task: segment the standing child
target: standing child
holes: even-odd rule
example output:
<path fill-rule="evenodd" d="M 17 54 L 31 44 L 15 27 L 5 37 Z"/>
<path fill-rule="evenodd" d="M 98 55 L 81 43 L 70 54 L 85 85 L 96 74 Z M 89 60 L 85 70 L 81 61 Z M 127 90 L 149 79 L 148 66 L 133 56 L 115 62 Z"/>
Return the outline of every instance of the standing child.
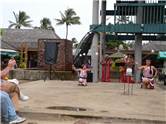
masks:
<path fill-rule="evenodd" d="M 87 72 L 91 70 L 92 69 L 87 68 L 86 65 L 83 65 L 83 67 L 78 69 L 77 70 L 73 64 L 73 70 L 77 71 L 78 73 L 79 71 L 79 81 L 78 79 L 79 84 L 77 85 L 83 86 L 87 86 Z"/>

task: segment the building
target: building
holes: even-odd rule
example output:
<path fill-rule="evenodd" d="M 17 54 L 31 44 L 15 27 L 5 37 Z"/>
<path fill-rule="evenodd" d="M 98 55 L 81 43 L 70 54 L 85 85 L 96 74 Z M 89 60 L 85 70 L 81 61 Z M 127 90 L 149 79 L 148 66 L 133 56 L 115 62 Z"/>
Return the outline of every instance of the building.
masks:
<path fill-rule="evenodd" d="M 40 55 L 39 51 L 41 47 L 40 46 L 41 42 L 42 44 L 41 40 L 45 41 L 46 40 L 54 40 L 54 41 L 58 39 L 58 41 L 60 44 L 59 53 L 57 54 L 61 54 L 57 57 L 61 57 L 61 58 L 66 55 L 62 49 L 67 49 L 70 51 L 71 49 L 71 55 L 69 56 L 72 56 L 72 43 L 69 42 L 71 41 L 60 39 L 60 38 L 55 32 L 51 30 L 39 29 L 3 29 L 3 32 L 1 40 L 1 48 L 8 49 L 10 49 L 18 51 L 21 53 L 26 53 L 27 59 L 26 63 L 28 68 L 41 68 L 41 61 L 37 61 L 40 59 Z M 68 60 L 64 60 L 63 58 L 63 62 L 59 61 L 62 59 L 58 59 L 58 67 L 62 66 L 61 67 L 63 68 L 57 68 L 60 70 L 66 70 L 64 64 Z M 72 64 L 72 58 L 70 61 L 70 64 Z M 43 63 L 44 59 L 44 57 L 42 61 Z M 66 44 L 69 44 L 67 47 Z M 42 64 L 43 66 L 45 65 L 43 64 Z M 68 53 L 70 53 L 69 51 Z M 64 65 L 61 65 L 62 64 Z"/>

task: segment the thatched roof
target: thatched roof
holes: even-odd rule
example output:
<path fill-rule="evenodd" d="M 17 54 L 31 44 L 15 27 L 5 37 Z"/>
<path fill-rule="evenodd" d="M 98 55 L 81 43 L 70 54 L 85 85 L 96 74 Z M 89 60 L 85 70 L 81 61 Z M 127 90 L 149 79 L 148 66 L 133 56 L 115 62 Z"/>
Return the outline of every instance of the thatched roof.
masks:
<path fill-rule="evenodd" d="M 122 58 L 126 55 L 120 52 L 117 52 L 112 54 L 108 57 L 113 58 Z"/>
<path fill-rule="evenodd" d="M 153 41 L 154 42 L 151 42 L 147 44 L 143 45 L 142 49 L 143 47 L 143 51 L 152 51 L 150 50 L 159 51 L 166 51 L 166 41 L 162 41 L 165 42 L 160 44 L 161 43 L 157 43 Z"/>
<path fill-rule="evenodd" d="M 19 47 L 21 43 L 26 42 L 29 48 L 36 48 L 38 47 L 37 42 L 38 44 L 38 39 L 59 39 L 59 37 L 55 32 L 51 30 L 37 29 L 3 29 L 3 33 L 1 41 L 1 48 L 10 49 L 18 49 L 18 47 Z"/>

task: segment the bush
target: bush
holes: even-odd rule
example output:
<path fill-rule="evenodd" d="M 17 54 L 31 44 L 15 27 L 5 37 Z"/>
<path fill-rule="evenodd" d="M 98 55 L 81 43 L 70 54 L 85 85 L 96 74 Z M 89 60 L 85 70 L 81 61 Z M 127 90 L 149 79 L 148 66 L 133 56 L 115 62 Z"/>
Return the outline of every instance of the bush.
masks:
<path fill-rule="evenodd" d="M 20 63 L 19 67 L 22 68 L 24 68 L 24 70 L 27 66 L 25 62 L 21 62 L 23 63 Z"/>

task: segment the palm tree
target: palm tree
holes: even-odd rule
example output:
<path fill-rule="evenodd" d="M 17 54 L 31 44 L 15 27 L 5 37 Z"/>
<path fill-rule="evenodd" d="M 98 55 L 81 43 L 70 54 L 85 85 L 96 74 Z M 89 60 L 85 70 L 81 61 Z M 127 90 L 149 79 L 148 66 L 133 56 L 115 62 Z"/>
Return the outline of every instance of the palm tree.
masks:
<path fill-rule="evenodd" d="M 65 9 L 64 15 L 60 10 L 61 18 L 62 19 L 54 19 L 57 21 L 57 25 L 60 25 L 65 24 L 66 26 L 66 40 L 68 36 L 68 26 L 70 25 L 81 24 L 80 21 L 80 17 L 78 16 L 77 15 L 75 11 L 71 8 L 70 8 L 66 10 Z"/>
<path fill-rule="evenodd" d="M 53 25 L 52 27 L 51 22 L 49 18 L 43 18 L 40 22 L 41 26 L 40 24 L 40 27 L 42 29 L 54 30 Z"/>
<path fill-rule="evenodd" d="M 15 22 L 11 21 L 9 21 L 10 25 L 9 24 L 9 28 L 14 27 L 17 29 L 20 29 L 22 26 L 27 27 L 31 27 L 31 24 L 29 24 L 33 21 L 28 19 L 30 19 L 30 17 L 23 11 L 19 11 L 19 14 L 15 14 L 17 13 L 13 12 L 15 18 Z"/>

